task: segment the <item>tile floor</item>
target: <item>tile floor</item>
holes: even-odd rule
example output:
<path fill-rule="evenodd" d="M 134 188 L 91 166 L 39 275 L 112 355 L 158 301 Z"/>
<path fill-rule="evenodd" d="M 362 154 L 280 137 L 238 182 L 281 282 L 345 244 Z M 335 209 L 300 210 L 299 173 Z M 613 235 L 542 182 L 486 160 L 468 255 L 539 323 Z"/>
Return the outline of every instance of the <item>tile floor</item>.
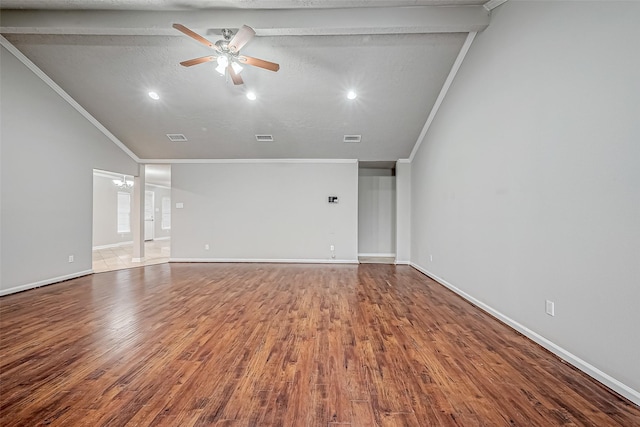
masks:
<path fill-rule="evenodd" d="M 133 244 L 110 248 L 93 250 L 93 257 L 92 268 L 95 273 L 129 268 L 169 262 L 170 253 L 170 240 L 154 240 L 145 242 L 145 261 L 136 263 L 131 261 L 133 252 Z"/>

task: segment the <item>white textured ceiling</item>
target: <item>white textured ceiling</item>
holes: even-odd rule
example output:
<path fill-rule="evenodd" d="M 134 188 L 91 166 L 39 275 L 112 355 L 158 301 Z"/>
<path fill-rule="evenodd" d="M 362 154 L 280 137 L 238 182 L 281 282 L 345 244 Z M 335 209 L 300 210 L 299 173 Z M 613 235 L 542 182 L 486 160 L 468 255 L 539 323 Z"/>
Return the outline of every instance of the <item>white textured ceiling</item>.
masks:
<path fill-rule="evenodd" d="M 184 69 L 178 62 L 213 53 L 209 49 L 171 28 L 171 21 L 183 23 L 215 42 L 223 10 L 208 21 L 207 15 L 171 14 L 166 10 L 202 7 L 253 8 L 258 1 L 215 1 L 124 0 L 99 2 L 108 11 L 84 11 L 70 19 L 68 12 L 2 11 L 2 34 L 141 159 L 342 158 L 355 158 L 366 161 L 388 161 L 409 156 L 467 34 L 457 28 L 476 25 L 477 18 L 467 18 L 469 7 L 464 7 L 462 18 L 452 15 L 452 7 L 446 9 L 445 32 L 421 27 L 422 17 L 437 11 L 433 26 L 440 25 L 442 9 L 430 4 L 483 4 L 477 1 L 303 1 L 287 0 L 258 2 L 262 8 L 351 7 L 394 4 L 415 5 L 419 8 L 387 8 L 379 10 L 390 25 L 375 25 L 375 14 L 359 23 L 352 13 L 350 21 L 331 20 L 333 11 L 324 9 L 325 15 L 289 15 L 304 29 L 276 25 L 287 10 L 258 11 L 230 16 L 228 26 L 239 26 L 239 21 L 255 28 L 259 35 L 243 48 L 241 53 L 280 63 L 280 71 L 275 73 L 252 67 L 243 69 L 244 86 L 235 86 L 216 73 L 212 62 Z M 18 2 L 2 0 L 2 8 L 20 7 L 85 8 L 96 3 L 77 0 L 22 0 Z M 343 134 L 362 134 L 361 144 L 346 144 L 342 142 Z M 189 142 L 175 143 L 168 140 L 167 133 L 183 133 Z M 255 134 L 273 134 L 274 143 L 256 142 Z M 351 102 L 344 97 L 349 89 L 357 90 L 358 98 Z M 146 95 L 149 90 L 157 91 L 162 98 L 155 102 Z M 247 89 L 256 92 L 258 99 L 252 102 L 245 97 Z M 130 12 L 123 9 L 148 9 L 148 12 Z M 415 14 L 417 23 L 405 16 Z M 358 15 L 371 9 L 360 7 Z M 137 23 L 127 27 L 127 18 Z"/>

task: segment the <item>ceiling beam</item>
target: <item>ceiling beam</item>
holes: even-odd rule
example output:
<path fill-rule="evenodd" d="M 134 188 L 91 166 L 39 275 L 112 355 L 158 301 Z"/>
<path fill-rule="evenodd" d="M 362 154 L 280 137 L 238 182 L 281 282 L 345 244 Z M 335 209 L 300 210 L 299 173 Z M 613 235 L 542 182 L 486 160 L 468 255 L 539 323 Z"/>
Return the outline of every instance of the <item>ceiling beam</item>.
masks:
<path fill-rule="evenodd" d="M 408 7 L 395 7 L 332 9 L 244 10 L 168 11 L 107 11 L 75 10 L 69 11 L 55 10 L 2 10 L 0 17 L 0 32 L 4 34 L 56 34 L 79 35 L 157 35 L 183 36 L 170 26 L 174 23 L 180 23 L 202 34 L 216 33 L 220 28 L 238 28 L 245 24 L 254 28 L 258 36 L 387 34 L 477 32 L 484 30 L 489 25 L 490 13 L 483 6 L 456 6 L 450 7 L 428 6 L 412 6 Z"/>
<path fill-rule="evenodd" d="M 498 7 L 507 1 L 508 0 L 490 0 L 482 6 L 489 12 Z"/>

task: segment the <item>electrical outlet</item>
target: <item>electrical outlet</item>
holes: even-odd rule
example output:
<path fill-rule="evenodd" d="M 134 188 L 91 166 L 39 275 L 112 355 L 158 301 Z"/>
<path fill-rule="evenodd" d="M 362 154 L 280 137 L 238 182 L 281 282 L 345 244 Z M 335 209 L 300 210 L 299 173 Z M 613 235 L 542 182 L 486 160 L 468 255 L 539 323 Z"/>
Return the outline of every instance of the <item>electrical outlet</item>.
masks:
<path fill-rule="evenodd" d="M 335 250 L 335 246 L 334 245 L 330 245 L 330 250 L 333 251 Z"/>
<path fill-rule="evenodd" d="M 205 244 L 204 247 L 205 250 L 209 250 L 210 248 L 209 244 Z"/>
<path fill-rule="evenodd" d="M 73 263 L 74 261 L 74 255 L 69 255 L 68 260 L 69 263 Z"/>
<path fill-rule="evenodd" d="M 433 256 L 434 255 L 430 254 L 430 262 L 433 262 Z"/>
<path fill-rule="evenodd" d="M 546 314 L 550 315 L 551 316 L 555 316 L 555 306 L 554 302 L 547 300 L 546 301 Z"/>

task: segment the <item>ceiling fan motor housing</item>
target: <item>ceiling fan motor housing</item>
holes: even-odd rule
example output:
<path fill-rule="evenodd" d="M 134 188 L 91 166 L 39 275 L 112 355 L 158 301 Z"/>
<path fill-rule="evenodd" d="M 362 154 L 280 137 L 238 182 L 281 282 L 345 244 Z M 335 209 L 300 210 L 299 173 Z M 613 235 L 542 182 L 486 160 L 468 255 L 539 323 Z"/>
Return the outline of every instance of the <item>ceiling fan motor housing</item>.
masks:
<path fill-rule="evenodd" d="M 224 28 L 226 29 L 222 29 L 221 32 L 222 35 L 226 41 L 229 41 L 233 35 L 234 34 L 232 30 L 230 29 Z"/>

